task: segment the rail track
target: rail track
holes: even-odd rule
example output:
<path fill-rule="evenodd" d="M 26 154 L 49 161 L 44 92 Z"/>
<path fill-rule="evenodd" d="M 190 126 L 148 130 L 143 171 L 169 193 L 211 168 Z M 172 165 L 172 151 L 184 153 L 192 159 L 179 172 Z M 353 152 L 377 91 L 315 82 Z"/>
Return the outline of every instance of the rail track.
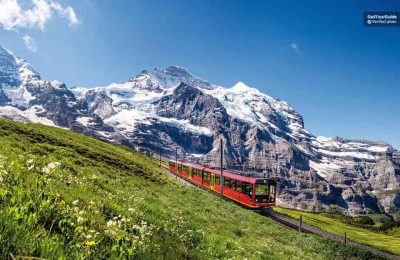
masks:
<path fill-rule="evenodd" d="M 274 209 L 270 209 L 266 211 L 259 211 L 260 214 L 273 220 L 279 224 L 286 227 L 293 229 L 297 231 L 306 233 L 310 233 L 310 232 L 302 227 L 300 227 L 299 223 L 294 223 L 293 219 L 286 219 L 282 216 L 277 215 L 273 210 Z"/>
<path fill-rule="evenodd" d="M 367 245 L 358 243 L 345 237 L 339 236 L 333 234 L 313 226 L 302 223 L 300 226 L 300 221 L 278 213 L 272 210 L 261 212 L 261 214 L 269 218 L 279 224 L 298 231 L 300 232 L 307 233 L 315 234 L 326 238 L 335 241 L 343 243 L 350 246 L 359 248 L 370 251 L 385 258 L 390 259 L 396 259 L 400 260 L 400 256 L 389 253 Z"/>

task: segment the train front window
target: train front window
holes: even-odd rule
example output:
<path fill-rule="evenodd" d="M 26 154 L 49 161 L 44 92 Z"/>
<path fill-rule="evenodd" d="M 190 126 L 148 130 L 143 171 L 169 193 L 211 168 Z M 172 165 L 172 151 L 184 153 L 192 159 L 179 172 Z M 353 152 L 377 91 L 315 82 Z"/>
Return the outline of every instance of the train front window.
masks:
<path fill-rule="evenodd" d="M 269 185 L 267 184 L 256 184 L 255 196 L 256 202 L 269 202 Z"/>
<path fill-rule="evenodd" d="M 275 185 L 271 185 L 270 188 L 270 202 L 274 202 L 275 200 L 275 191 L 276 187 Z"/>

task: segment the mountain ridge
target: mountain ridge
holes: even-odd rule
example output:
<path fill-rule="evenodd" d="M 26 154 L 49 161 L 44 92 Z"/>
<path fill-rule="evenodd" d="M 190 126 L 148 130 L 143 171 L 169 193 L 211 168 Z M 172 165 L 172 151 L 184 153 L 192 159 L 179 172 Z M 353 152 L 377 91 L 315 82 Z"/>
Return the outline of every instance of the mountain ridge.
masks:
<path fill-rule="evenodd" d="M 157 152 L 161 149 L 164 155 L 173 157 L 175 149 L 178 148 L 180 158 L 211 166 L 218 166 L 219 140 L 224 140 L 224 164 L 237 170 L 251 167 L 254 174 L 274 175 L 280 182 L 280 202 L 288 206 L 317 211 L 329 209 L 332 203 L 348 214 L 361 214 L 371 212 L 393 212 L 400 209 L 400 152 L 390 145 L 372 141 L 352 140 L 340 137 L 326 138 L 313 135 L 305 129 L 303 117 L 286 102 L 269 96 L 241 82 L 230 88 L 215 85 L 192 74 L 184 68 L 175 65 L 164 69 L 145 70 L 123 83 L 113 83 L 104 87 L 68 89 L 62 82 L 42 80 L 29 64 L 6 51 L 0 52 L 0 116 L 23 122 L 36 122 L 62 127 L 148 152 Z M 337 202 L 331 199 L 336 196 Z"/>

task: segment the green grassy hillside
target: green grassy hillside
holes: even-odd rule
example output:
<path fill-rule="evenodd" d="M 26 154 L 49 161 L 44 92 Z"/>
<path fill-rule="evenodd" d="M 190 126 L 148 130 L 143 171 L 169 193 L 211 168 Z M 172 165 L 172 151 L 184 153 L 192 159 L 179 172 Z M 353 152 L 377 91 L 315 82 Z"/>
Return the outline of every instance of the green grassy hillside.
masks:
<path fill-rule="evenodd" d="M 277 208 L 276 211 L 280 213 L 285 214 L 293 218 L 299 219 L 302 214 L 304 223 L 312 225 L 339 236 L 343 236 L 346 230 L 348 238 L 359 243 L 368 245 L 387 251 L 394 254 L 400 255 L 400 239 L 398 235 L 399 228 L 394 228 L 384 233 L 382 232 L 374 232 L 365 228 L 352 225 L 344 222 L 330 214 L 322 213 L 318 214 L 296 210 L 281 208 Z"/>
<path fill-rule="evenodd" d="M 0 259 L 10 259 L 31 256 L 53 259 L 58 258 L 78 259 L 125 258 L 148 259 L 213 259 L 235 258 L 239 259 L 282 258 L 343 259 L 376 257 L 369 253 L 312 235 L 300 234 L 277 225 L 268 219 L 227 202 L 205 191 L 195 188 L 186 188 L 164 173 L 152 159 L 124 147 L 107 143 L 64 130 L 40 125 L 26 125 L 0 119 Z"/>

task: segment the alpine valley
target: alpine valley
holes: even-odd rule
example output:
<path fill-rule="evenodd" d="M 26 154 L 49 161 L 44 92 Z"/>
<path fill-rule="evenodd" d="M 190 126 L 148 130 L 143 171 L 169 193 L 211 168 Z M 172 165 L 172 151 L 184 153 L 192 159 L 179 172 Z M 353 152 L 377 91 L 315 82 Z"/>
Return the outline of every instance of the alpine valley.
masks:
<path fill-rule="evenodd" d="M 173 158 L 178 147 L 179 158 L 198 163 L 217 166 L 219 162 L 220 140 L 223 139 L 225 167 L 238 170 L 245 167 L 253 169 L 254 174 L 268 174 L 277 178 L 279 185 L 279 197 L 277 203 L 283 206 L 313 211 L 338 210 L 351 215 L 370 213 L 390 213 L 400 210 L 400 151 L 385 143 L 361 140 L 351 140 L 339 137 L 328 138 L 315 136 L 304 129 L 303 117 L 284 101 L 278 100 L 240 82 L 230 88 L 215 85 L 192 74 L 183 68 L 176 66 L 160 69 L 145 70 L 123 83 L 91 88 L 67 88 L 61 81 L 46 81 L 24 60 L 19 58 L 9 51 L 0 47 L 0 117 L 22 122 L 40 123 L 64 128 L 112 142 L 129 146 L 141 151 L 155 153 L 161 152 L 165 157 Z"/>

